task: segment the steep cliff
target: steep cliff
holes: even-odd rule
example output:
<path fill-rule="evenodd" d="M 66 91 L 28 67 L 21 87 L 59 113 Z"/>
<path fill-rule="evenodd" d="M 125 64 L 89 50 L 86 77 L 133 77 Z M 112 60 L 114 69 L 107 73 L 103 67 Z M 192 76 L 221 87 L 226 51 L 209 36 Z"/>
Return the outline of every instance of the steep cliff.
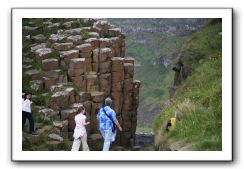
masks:
<path fill-rule="evenodd" d="M 179 55 L 172 68 L 175 73 L 174 82 L 170 90 L 171 96 L 171 101 L 165 109 L 155 118 L 154 125 L 154 129 L 156 136 L 155 143 L 159 148 L 159 150 L 222 150 L 222 77 L 222 32 L 222 26 L 221 19 L 213 19 L 203 28 L 192 36 L 187 43 L 183 46 Z M 169 120 L 176 116 L 176 127 L 169 127 L 169 130 L 166 130 Z"/>

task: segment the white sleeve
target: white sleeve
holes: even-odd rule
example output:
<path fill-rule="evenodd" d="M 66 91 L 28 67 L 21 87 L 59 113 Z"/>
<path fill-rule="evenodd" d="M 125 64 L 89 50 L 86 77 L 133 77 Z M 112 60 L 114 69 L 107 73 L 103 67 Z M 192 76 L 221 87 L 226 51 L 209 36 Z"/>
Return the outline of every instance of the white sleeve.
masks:
<path fill-rule="evenodd" d="M 28 101 L 28 106 L 30 107 L 32 102 L 29 100 Z"/>

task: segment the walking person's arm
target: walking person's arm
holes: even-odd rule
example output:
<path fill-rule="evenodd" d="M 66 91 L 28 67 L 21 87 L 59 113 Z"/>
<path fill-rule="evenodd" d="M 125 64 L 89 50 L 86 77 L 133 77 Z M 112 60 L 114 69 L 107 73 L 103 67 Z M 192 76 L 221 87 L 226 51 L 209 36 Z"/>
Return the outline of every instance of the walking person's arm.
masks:
<path fill-rule="evenodd" d="M 113 121 L 119 129 L 121 132 L 122 130 L 122 128 L 118 121 L 116 117 L 116 114 L 113 110 L 111 114 L 112 118 Z"/>
<path fill-rule="evenodd" d="M 83 118 L 82 120 L 82 124 L 85 126 L 90 124 L 90 122 L 86 122 L 86 118 Z"/>
<path fill-rule="evenodd" d="M 84 126 L 85 125 L 89 125 L 91 123 L 89 122 L 85 122 Z"/>
<path fill-rule="evenodd" d="M 114 120 L 114 122 L 119 129 L 121 132 L 122 130 L 122 128 L 119 123 L 118 120 Z"/>

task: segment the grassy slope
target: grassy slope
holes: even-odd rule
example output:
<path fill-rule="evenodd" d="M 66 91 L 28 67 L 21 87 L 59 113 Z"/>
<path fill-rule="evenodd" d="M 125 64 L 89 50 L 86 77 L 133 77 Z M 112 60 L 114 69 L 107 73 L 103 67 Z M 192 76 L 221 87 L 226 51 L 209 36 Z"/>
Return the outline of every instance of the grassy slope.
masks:
<path fill-rule="evenodd" d="M 156 135 L 156 144 L 161 145 L 166 145 L 171 142 L 180 142 L 183 144 L 191 144 L 193 150 L 222 150 L 222 139 L 221 135 L 222 129 L 222 84 L 222 74 L 221 42 L 221 36 L 217 33 L 221 32 L 221 23 L 216 24 L 207 26 L 201 31 L 195 35 L 186 47 L 184 51 L 184 63 L 189 66 L 194 70 L 191 76 L 186 79 L 177 90 L 177 95 L 170 105 L 159 115 L 155 119 L 154 124 L 154 128 Z M 177 128 L 168 132 L 165 131 L 166 123 L 169 118 L 173 117 L 177 105 L 179 108 L 180 119 L 177 123 Z"/>

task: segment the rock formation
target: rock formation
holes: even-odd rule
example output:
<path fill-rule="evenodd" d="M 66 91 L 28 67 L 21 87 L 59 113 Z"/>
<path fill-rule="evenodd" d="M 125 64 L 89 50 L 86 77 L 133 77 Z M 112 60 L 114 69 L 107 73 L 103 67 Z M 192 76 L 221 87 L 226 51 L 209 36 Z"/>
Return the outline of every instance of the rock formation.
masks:
<path fill-rule="evenodd" d="M 106 21 L 90 19 L 43 19 L 39 27 L 35 26 L 23 25 L 23 42 L 32 44 L 28 50 L 23 50 L 23 69 L 25 75 L 30 79 L 31 89 L 42 93 L 51 93 L 49 107 L 44 107 L 39 110 L 41 116 L 53 120 L 53 125 L 59 129 L 62 137 L 72 139 L 73 130 L 75 125 L 74 120 L 75 113 L 81 103 L 86 107 L 88 120 L 92 123 L 87 127 L 88 135 L 88 144 L 95 150 L 101 150 L 102 143 L 102 138 L 98 130 L 98 122 L 96 118 L 96 113 L 99 108 L 103 106 L 105 97 L 111 97 L 113 101 L 113 108 L 123 129 L 121 133 L 118 132 L 115 144 L 126 147 L 134 145 L 137 120 L 137 110 L 139 102 L 139 95 L 140 81 L 133 80 L 134 70 L 134 59 L 125 57 L 125 34 L 118 28 L 110 24 Z M 34 65 L 41 65 L 37 68 Z M 44 33 L 49 31 L 49 35 Z M 59 140 L 63 140 L 56 136 Z M 51 138 L 55 135 L 50 135 Z"/>

